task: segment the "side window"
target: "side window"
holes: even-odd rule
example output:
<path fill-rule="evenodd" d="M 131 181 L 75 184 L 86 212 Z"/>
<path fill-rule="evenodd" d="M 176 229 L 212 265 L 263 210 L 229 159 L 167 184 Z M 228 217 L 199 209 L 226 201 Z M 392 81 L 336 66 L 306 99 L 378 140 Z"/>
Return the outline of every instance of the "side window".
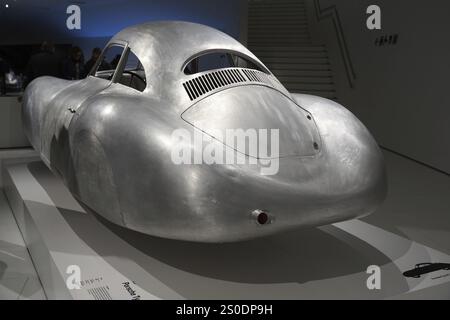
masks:
<path fill-rule="evenodd" d="M 118 81 L 121 84 L 132 88 L 141 92 L 145 90 L 146 86 L 146 78 L 145 71 L 140 61 L 136 55 L 130 50 L 128 50 L 128 54 L 122 74 Z"/>
<path fill-rule="evenodd" d="M 111 80 L 116 70 L 119 63 L 121 57 L 124 51 L 124 47 L 120 45 L 111 44 L 106 50 L 102 56 L 100 57 L 101 61 L 97 61 L 97 64 L 94 76 L 97 77 L 108 80 Z"/>

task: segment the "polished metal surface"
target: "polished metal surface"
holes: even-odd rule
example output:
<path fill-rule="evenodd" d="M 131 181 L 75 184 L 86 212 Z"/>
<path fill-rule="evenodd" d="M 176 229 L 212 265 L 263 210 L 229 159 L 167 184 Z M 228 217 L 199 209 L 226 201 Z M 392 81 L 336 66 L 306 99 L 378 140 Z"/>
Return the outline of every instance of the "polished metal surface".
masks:
<path fill-rule="evenodd" d="M 334 102 L 318 97 L 289 93 L 270 72 L 254 77 L 252 81 L 233 81 L 214 87 L 206 84 L 202 93 L 193 99 L 182 85 L 200 76 L 210 77 L 209 71 L 192 75 L 183 74 L 184 67 L 192 58 L 209 51 L 236 52 L 254 62 L 264 70 L 265 66 L 243 46 L 226 34 L 205 26 L 184 22 L 154 22 L 131 27 L 117 34 L 109 43 L 122 43 L 140 59 L 146 75 L 146 88 L 142 93 L 117 82 L 123 58 L 112 81 L 90 76 L 84 80 L 69 81 L 48 77 L 38 78 L 28 86 L 23 99 L 23 123 L 29 140 L 53 172 L 61 176 L 75 197 L 108 220 L 131 229 L 160 237 L 201 242 L 222 242 L 237 241 L 267 235 L 302 226 L 318 226 L 371 214 L 386 196 L 386 181 L 383 157 L 375 141 L 361 122 L 345 108 Z M 211 136 L 212 143 L 225 147 L 222 140 L 213 138 L 212 130 L 240 129 L 278 129 L 280 140 L 279 171 L 274 175 L 260 175 L 260 164 L 177 165 L 170 159 L 173 146 L 172 133 L 178 128 Z M 235 80 L 244 77 L 246 69 L 236 67 Z M 237 149 L 245 157 L 250 158 L 256 155 Z M 188 147 L 194 151 L 198 146 L 193 144 Z M 267 214 L 259 217 L 254 212 Z"/>

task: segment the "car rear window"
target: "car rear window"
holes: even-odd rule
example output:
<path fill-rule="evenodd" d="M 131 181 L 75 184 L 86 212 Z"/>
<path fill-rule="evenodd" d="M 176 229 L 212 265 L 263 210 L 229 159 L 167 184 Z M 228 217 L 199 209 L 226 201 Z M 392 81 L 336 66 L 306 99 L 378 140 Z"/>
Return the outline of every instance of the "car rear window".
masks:
<path fill-rule="evenodd" d="M 190 75 L 211 70 L 227 68 L 238 67 L 251 69 L 256 70 L 263 72 L 268 73 L 262 66 L 258 66 L 255 62 L 253 62 L 249 59 L 241 56 L 237 54 L 229 52 L 211 52 L 199 56 L 193 59 L 188 63 L 184 69 L 184 74 Z"/>

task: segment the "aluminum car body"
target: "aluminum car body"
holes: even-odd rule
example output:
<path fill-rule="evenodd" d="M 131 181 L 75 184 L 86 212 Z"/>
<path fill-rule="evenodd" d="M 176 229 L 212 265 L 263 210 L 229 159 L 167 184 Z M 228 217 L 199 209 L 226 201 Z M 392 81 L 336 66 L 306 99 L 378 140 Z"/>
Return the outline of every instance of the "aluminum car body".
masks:
<path fill-rule="evenodd" d="M 82 80 L 70 81 L 47 77 L 38 78 L 27 87 L 23 100 L 23 123 L 28 138 L 45 163 L 62 178 L 75 197 L 108 220 L 133 230 L 165 238 L 206 242 L 225 242 L 249 239 L 303 226 L 316 226 L 359 217 L 372 213 L 386 196 L 386 178 L 383 158 L 376 142 L 361 122 L 349 111 L 335 102 L 314 96 L 289 93 L 257 57 L 235 40 L 221 32 L 202 25 L 184 22 L 153 22 L 130 27 L 118 33 L 109 43 L 121 43 L 139 58 L 145 71 L 147 85 L 142 93 L 118 83 L 116 75 L 109 81 L 92 75 Z M 205 134 L 213 127 L 221 128 L 276 128 L 280 130 L 279 172 L 271 176 L 260 175 L 259 165 L 175 165 L 171 159 L 172 142 L 170 137 L 175 129 L 182 128 L 194 133 L 200 130 Z M 209 71 L 187 76 L 182 70 L 188 62 L 200 54 L 217 50 L 239 53 L 259 65 L 266 72 L 258 72 L 241 68 L 222 70 Z M 264 226 L 256 221 L 255 213 L 265 211 L 270 219 Z M 222 141 L 214 139 L 213 143 L 223 145 Z"/>

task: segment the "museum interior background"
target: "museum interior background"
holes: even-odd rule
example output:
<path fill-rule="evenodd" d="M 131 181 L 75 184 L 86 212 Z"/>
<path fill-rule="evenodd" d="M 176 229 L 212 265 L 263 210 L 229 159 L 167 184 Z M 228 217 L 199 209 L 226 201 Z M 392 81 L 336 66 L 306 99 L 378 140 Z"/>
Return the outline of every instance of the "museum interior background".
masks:
<path fill-rule="evenodd" d="M 210 1 L 193 0 L 185 1 L 168 0 L 140 1 L 101 0 L 78 2 L 82 10 L 82 30 L 68 30 L 65 26 L 69 1 L 13 1 L 5 8 L 8 1 L 3 1 L 0 9 L 1 51 L 3 55 L 14 55 L 8 47 L 30 45 L 36 50 L 42 41 L 52 41 L 56 44 L 75 45 L 82 47 L 86 62 L 93 47 L 103 47 L 111 36 L 126 26 L 152 20 L 188 20 L 212 26 L 229 34 L 247 44 L 292 91 L 311 93 L 337 99 L 355 113 L 369 128 L 381 145 L 446 172 L 450 173 L 450 149 L 443 146 L 449 145 L 450 128 L 447 124 L 449 98 L 446 94 L 449 45 L 443 40 L 448 29 L 446 14 L 449 5 L 445 2 L 438 2 L 434 5 L 416 4 L 411 9 L 408 1 L 393 2 L 385 1 L 376 1 L 383 9 L 382 30 L 369 30 L 365 27 L 366 9 L 372 1 L 311 1 L 307 0 L 291 1 L 268 1 L 270 6 L 262 5 L 257 1 L 222 0 Z M 19 69 L 24 68 L 28 51 L 23 59 L 17 59 Z M 396 44 L 389 44 L 389 36 L 398 38 Z M 385 44 L 379 44 L 382 37 L 388 38 Z"/>
<path fill-rule="evenodd" d="M 384 229 L 450 255 L 450 205 L 448 194 L 450 190 L 450 98 L 448 91 L 450 44 L 448 40 L 450 3 L 446 1 L 416 2 L 405 0 L 390 1 L 386 0 L 189 0 L 182 1 L 170 0 L 88 0 L 84 1 L 30 0 L 0 0 L 0 56 L 18 75 L 25 70 L 29 57 L 38 50 L 43 41 L 53 41 L 61 55 L 67 55 L 71 46 L 79 46 L 88 60 L 94 47 L 102 48 L 115 33 L 130 25 L 155 20 L 187 20 L 212 26 L 238 39 L 262 60 L 290 91 L 321 96 L 335 100 L 349 109 L 367 126 L 384 150 L 388 163 L 390 193 L 387 203 L 382 210 L 389 211 L 383 218 L 370 217 L 366 220 Z M 25 150 L 29 145 L 21 130 L 19 92 L 9 92 L 0 98 L 0 153 L 0 163 L 10 150 Z M 71 4 L 78 4 L 82 11 L 82 30 L 67 30 L 66 25 L 66 7 Z M 382 30 L 367 30 L 367 6 L 377 4 L 382 10 Z M 449 298 L 448 283 L 426 293 L 432 296 Z"/>

